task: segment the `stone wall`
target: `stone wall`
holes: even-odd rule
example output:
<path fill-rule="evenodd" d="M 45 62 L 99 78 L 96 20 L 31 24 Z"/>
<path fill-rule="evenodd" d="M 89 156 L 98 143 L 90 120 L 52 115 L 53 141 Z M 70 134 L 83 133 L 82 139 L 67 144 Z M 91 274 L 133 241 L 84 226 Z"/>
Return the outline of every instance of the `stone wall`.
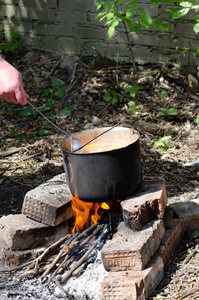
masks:
<path fill-rule="evenodd" d="M 99 53 L 104 57 L 116 60 L 120 60 L 131 61 L 131 57 L 125 34 L 123 28 L 119 28 L 119 32 L 111 39 L 107 36 L 107 29 L 95 18 L 97 14 L 96 7 L 93 0 L 0 0 L 0 43 L 9 39 L 9 32 L 14 29 L 21 31 L 21 44 L 32 49 L 37 49 L 55 53 L 60 53 L 70 55 L 95 55 Z M 198 39 L 189 23 L 189 16 L 185 16 L 181 21 L 171 21 L 171 31 L 161 30 L 156 28 L 148 29 L 144 29 L 140 35 L 131 35 L 131 40 L 136 61 L 140 63 L 164 63 L 168 64 L 170 61 L 184 65 L 191 65 L 195 67 L 198 65 L 197 59 L 190 55 L 190 60 L 187 52 L 185 56 L 181 54 L 184 46 L 189 47 L 191 36 L 192 48 L 195 49 L 199 46 Z M 142 0 L 142 5 L 153 19 L 163 18 L 162 12 L 165 11 L 165 6 L 157 6 L 151 9 L 150 5 L 151 1 Z M 170 21 L 170 16 L 166 15 L 166 22 Z"/>

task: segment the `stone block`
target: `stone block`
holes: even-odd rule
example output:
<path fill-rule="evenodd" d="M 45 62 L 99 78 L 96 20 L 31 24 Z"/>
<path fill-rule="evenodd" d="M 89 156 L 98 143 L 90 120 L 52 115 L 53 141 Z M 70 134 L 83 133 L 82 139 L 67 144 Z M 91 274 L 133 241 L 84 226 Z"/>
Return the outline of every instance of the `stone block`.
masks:
<path fill-rule="evenodd" d="M 47 246 L 53 243 L 58 240 L 62 237 L 69 233 L 68 225 L 67 221 L 57 226 L 48 226 L 35 221 L 28 218 L 22 214 L 17 214 L 15 215 L 9 215 L 1 217 L 0 222 L 0 234 L 1 238 L 5 241 L 9 249 L 14 250 L 22 250 L 39 247 L 40 246 Z"/>
<path fill-rule="evenodd" d="M 164 183 L 160 183 L 158 184 L 147 184 L 143 185 L 140 192 L 134 196 L 127 200 L 122 201 L 121 204 L 123 215 L 124 222 L 126 226 L 133 230 L 141 230 L 142 226 L 150 222 L 155 219 L 159 218 L 163 218 L 167 202 L 166 188 Z"/>
<path fill-rule="evenodd" d="M 102 292 L 102 300 L 136 300 L 147 299 L 150 295 L 155 289 L 158 284 L 159 284 L 163 277 L 164 271 L 163 272 L 164 265 L 161 256 L 157 256 L 152 259 L 150 263 L 145 270 L 139 271 L 131 271 L 109 272 L 108 274 L 103 280 L 101 288 Z"/>
<path fill-rule="evenodd" d="M 71 207 L 71 196 L 70 191 L 64 177 L 58 176 L 60 177 L 55 176 L 52 180 L 47 181 L 46 183 L 42 184 L 34 189 L 29 191 L 25 196 L 22 208 L 22 213 L 28 217 L 38 222 L 52 226 L 55 226 L 71 218 L 74 214 L 74 213 Z"/>
<path fill-rule="evenodd" d="M 174 219 L 173 222 L 173 226 L 170 228 L 166 229 L 164 238 L 158 250 L 158 254 L 162 257 L 164 264 L 165 265 L 168 261 L 170 257 L 174 252 L 179 244 L 184 234 L 183 228 L 183 224 L 182 220 L 178 219 Z"/>
<path fill-rule="evenodd" d="M 143 270 L 160 245 L 160 244 L 163 239 L 165 231 L 163 223 L 163 220 L 156 220 L 144 226 L 141 231 L 133 231 L 125 226 L 124 221 L 119 225 L 117 233 L 113 236 L 112 240 L 104 245 L 102 249 L 102 257 L 104 266 L 107 271 L 112 271 L 139 270 Z"/>
<path fill-rule="evenodd" d="M 198 199 L 194 199 L 190 201 L 182 202 L 176 202 L 169 205 L 169 206 L 174 212 L 177 216 L 178 218 L 182 219 L 183 225 L 183 230 L 186 231 L 190 231 L 196 229 L 198 229 L 199 225 L 199 197 Z"/>

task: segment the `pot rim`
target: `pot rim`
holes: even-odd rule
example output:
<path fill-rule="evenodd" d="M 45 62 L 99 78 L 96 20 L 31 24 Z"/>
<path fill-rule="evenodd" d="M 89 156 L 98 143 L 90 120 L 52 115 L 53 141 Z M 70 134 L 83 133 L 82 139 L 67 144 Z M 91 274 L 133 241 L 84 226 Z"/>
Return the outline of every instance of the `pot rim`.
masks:
<path fill-rule="evenodd" d="M 139 141 L 140 137 L 140 135 L 138 131 L 133 128 L 121 126 L 119 126 L 112 129 L 112 130 L 104 134 L 109 134 L 109 132 L 112 132 L 122 130 L 127 130 L 127 129 L 132 131 L 132 135 L 137 135 L 137 138 L 133 141 L 132 142 L 125 145 L 125 146 L 114 149 L 101 151 L 89 152 L 72 152 L 71 150 L 65 149 L 64 148 L 64 144 L 70 141 L 71 139 L 71 137 L 66 138 L 61 144 L 61 148 L 62 152 L 69 153 L 75 155 L 89 155 L 102 154 L 109 153 L 113 151 L 117 151 L 121 149 L 124 149 L 136 142 Z M 76 132 L 73 134 L 71 135 L 75 138 L 80 138 L 81 135 L 95 131 L 99 131 L 96 135 L 111 128 L 111 126 L 109 127 L 99 127 L 91 129 L 81 130 L 83 131 Z"/>

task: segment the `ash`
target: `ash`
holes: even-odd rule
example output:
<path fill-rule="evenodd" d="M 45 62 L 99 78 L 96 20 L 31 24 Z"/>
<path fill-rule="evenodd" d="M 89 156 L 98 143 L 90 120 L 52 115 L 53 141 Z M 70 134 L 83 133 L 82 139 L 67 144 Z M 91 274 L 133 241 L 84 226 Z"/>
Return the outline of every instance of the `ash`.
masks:
<path fill-rule="evenodd" d="M 20 272 L 15 272 L 12 274 L 6 274 L 0 275 L 0 292 L 1 294 L 0 299 L 2 300 L 13 299 L 17 300 L 26 299 L 54 300 L 55 298 L 60 299 L 69 299 L 66 295 L 55 283 L 51 283 L 49 286 L 45 286 L 45 284 L 41 284 L 39 280 L 31 278 L 31 277 L 20 280 L 18 278 L 19 275 L 24 274 L 21 270 Z M 89 264 L 85 270 L 80 276 L 75 278 L 71 277 L 63 286 L 70 296 L 70 299 L 80 300 L 98 300 L 102 299 L 101 292 L 101 284 L 104 277 L 107 273 L 103 266 L 100 251 L 97 250 L 97 257 L 94 262 Z"/>
<path fill-rule="evenodd" d="M 98 300 L 102 299 L 101 290 L 101 284 L 104 277 L 108 272 L 104 269 L 101 257 L 101 252 L 99 251 L 98 250 L 97 257 L 94 263 L 89 264 L 83 274 L 77 278 L 75 278 L 71 277 L 63 287 L 66 289 L 69 294 L 73 296 L 75 300 L 85 300 Z M 58 288 L 56 288 L 57 292 Z"/>
<path fill-rule="evenodd" d="M 11 299 L 20 300 L 32 299 L 49 300 L 59 299 L 90 300 L 98 300 L 102 299 L 101 288 L 101 284 L 104 277 L 108 272 L 104 269 L 103 264 L 101 257 L 101 251 L 96 249 L 95 253 L 93 255 L 92 260 L 95 256 L 94 262 L 88 264 L 86 268 L 81 275 L 77 277 L 73 277 L 69 278 L 67 282 L 61 286 L 68 292 L 68 296 L 54 283 L 56 282 L 51 282 L 49 286 L 45 286 L 45 282 L 43 285 L 39 280 L 35 278 L 29 277 L 19 280 L 18 276 L 24 273 L 25 270 L 16 272 L 16 271 L 11 274 L 9 273 L 0 273 L 0 299 L 3 300 Z M 4 269 L 1 265 L 0 268 Z"/>

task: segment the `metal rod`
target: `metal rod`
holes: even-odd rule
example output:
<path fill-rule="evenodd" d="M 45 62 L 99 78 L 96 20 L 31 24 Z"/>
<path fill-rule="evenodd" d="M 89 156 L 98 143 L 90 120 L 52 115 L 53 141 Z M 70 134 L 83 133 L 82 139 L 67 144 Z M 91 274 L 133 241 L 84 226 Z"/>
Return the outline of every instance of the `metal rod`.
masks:
<path fill-rule="evenodd" d="M 60 128 L 51 121 L 38 109 L 28 100 L 27 99 L 27 103 L 35 110 L 46 120 L 53 126 L 58 130 L 65 134 L 66 135 L 67 135 L 72 138 L 73 138 L 71 135 Z"/>

